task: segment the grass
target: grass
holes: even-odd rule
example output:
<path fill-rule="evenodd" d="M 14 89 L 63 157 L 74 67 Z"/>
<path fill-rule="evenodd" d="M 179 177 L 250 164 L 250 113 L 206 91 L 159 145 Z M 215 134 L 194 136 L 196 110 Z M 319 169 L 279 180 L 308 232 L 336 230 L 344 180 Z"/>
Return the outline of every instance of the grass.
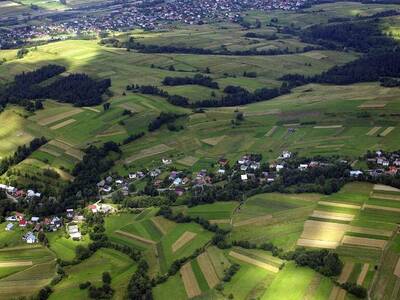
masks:
<path fill-rule="evenodd" d="M 87 298 L 87 290 L 79 290 L 79 284 L 88 281 L 89 281 L 96 286 L 101 286 L 101 277 L 103 272 L 110 272 L 112 279 L 111 287 L 115 289 L 116 292 L 115 299 L 123 299 L 124 293 L 131 275 L 132 275 L 136 268 L 136 266 L 130 258 L 124 254 L 112 249 L 100 249 L 88 259 L 77 265 L 66 268 L 67 275 L 69 276 L 64 279 L 55 287 L 54 292 L 49 299 L 70 299 L 74 298 L 79 299 L 83 299 Z"/>
<path fill-rule="evenodd" d="M 282 296 L 285 299 L 292 300 L 303 299 L 304 296 L 308 287 L 316 273 L 312 270 L 308 268 L 300 267 L 296 267 L 294 263 L 288 263 L 276 276 L 269 287 L 266 292 L 261 299 L 277 299 Z"/>
<path fill-rule="evenodd" d="M 238 202 L 214 202 L 216 203 L 201 205 L 197 206 L 188 208 L 186 212 L 189 216 L 197 217 L 201 217 L 209 220 L 230 219 L 234 210 L 238 206 Z"/>
<path fill-rule="evenodd" d="M 78 245 L 88 246 L 89 242 L 89 237 L 85 236 L 84 235 L 83 240 L 79 241 L 74 241 L 71 239 L 67 239 L 62 232 L 53 232 L 46 235 L 49 241 L 50 250 L 54 252 L 57 258 L 68 261 L 74 260 L 75 256 L 75 250 Z"/>
<path fill-rule="evenodd" d="M 180 273 L 177 273 L 176 275 L 169 277 L 167 281 L 161 284 L 156 286 L 153 290 L 153 296 L 155 300 L 169 300 L 172 294 L 175 300 L 186 300 L 187 298 L 186 292 L 182 281 L 180 277 Z"/>

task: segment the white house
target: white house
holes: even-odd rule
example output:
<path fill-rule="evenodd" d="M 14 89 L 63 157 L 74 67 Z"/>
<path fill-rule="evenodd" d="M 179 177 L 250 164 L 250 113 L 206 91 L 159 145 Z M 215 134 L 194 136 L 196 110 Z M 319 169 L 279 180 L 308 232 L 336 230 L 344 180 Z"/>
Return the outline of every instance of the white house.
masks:
<path fill-rule="evenodd" d="M 284 169 L 284 166 L 280 164 L 276 165 L 276 171 L 278 172 L 283 169 Z"/>
<path fill-rule="evenodd" d="M 243 181 L 247 181 L 248 179 L 248 178 L 247 174 L 243 174 L 242 176 L 241 174 L 241 180 Z"/>
<path fill-rule="evenodd" d="M 350 172 L 350 176 L 353 177 L 357 177 L 362 175 L 363 173 L 362 171 L 358 170 L 353 170 L 351 171 Z"/>
<path fill-rule="evenodd" d="M 300 164 L 298 168 L 300 170 L 306 170 L 308 167 L 308 165 L 306 164 Z"/>
<path fill-rule="evenodd" d="M 8 223 L 6 226 L 5 230 L 7 231 L 11 231 L 13 229 L 14 225 L 13 223 Z"/>

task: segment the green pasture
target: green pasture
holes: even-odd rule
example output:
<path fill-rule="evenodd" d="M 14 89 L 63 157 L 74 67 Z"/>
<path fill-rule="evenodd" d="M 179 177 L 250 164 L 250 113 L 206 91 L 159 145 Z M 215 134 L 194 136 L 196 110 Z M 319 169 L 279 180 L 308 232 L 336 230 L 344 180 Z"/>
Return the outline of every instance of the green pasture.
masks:
<path fill-rule="evenodd" d="M 64 232 L 57 232 L 51 232 L 46 235 L 49 241 L 50 250 L 54 252 L 57 257 L 58 258 L 63 260 L 70 261 L 75 258 L 75 250 L 78 245 L 88 246 L 89 242 L 89 237 L 84 235 L 82 241 L 74 241 L 69 238 L 67 239 Z"/>

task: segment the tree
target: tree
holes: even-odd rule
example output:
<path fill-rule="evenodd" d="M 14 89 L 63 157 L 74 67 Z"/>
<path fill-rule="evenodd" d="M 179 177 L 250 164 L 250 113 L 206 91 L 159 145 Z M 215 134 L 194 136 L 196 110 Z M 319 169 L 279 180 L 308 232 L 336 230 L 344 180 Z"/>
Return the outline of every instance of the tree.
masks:
<path fill-rule="evenodd" d="M 103 106 L 104 111 L 106 111 L 110 109 L 111 104 L 107 102 L 108 103 L 104 103 Z"/>
<path fill-rule="evenodd" d="M 103 272 L 102 276 L 102 280 L 105 285 L 110 285 L 111 283 L 111 276 L 109 272 Z"/>

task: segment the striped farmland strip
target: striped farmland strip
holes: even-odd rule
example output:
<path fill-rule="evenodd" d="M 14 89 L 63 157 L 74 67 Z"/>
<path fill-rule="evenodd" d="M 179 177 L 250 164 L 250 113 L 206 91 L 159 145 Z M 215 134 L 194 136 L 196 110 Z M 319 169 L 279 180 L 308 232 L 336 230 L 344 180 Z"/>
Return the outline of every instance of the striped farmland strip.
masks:
<path fill-rule="evenodd" d="M 241 254 L 234 251 L 230 251 L 229 255 L 237 259 L 242 261 L 259 267 L 272 272 L 274 273 L 278 273 L 279 272 L 279 268 L 266 263 L 260 261 Z"/>
<path fill-rule="evenodd" d="M 210 259 L 207 252 L 205 252 L 200 255 L 197 258 L 198 263 L 203 274 L 205 279 L 206 279 L 207 283 L 210 288 L 214 288 L 219 282 L 219 279 L 214 268 Z"/>
<path fill-rule="evenodd" d="M 334 202 L 320 201 L 318 203 L 319 205 L 335 207 L 345 208 L 356 209 L 361 209 L 361 206 L 357 205 Z"/>
<path fill-rule="evenodd" d="M 199 285 L 197 281 L 190 262 L 188 262 L 182 267 L 180 271 L 183 283 L 188 297 L 191 298 L 198 296 L 202 293 L 201 292 Z"/>

